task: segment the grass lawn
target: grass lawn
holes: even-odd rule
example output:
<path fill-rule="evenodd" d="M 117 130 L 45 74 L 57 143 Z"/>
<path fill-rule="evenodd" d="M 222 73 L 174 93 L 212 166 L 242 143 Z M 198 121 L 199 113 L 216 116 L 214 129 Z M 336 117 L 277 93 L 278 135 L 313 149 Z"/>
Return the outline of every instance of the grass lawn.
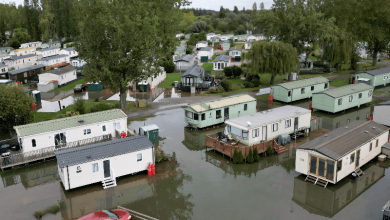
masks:
<path fill-rule="evenodd" d="M 184 73 L 175 72 L 173 73 L 167 73 L 166 75 L 166 79 L 157 86 L 160 88 L 173 88 L 175 87 L 171 85 L 173 84 L 175 80 L 176 81 L 180 82 L 181 80 L 181 75 Z"/>
<path fill-rule="evenodd" d="M 347 85 L 349 82 L 349 78 L 347 79 L 334 80 L 328 84 L 331 86 L 338 87 L 339 87 Z"/>
<path fill-rule="evenodd" d="M 56 118 L 61 114 L 65 115 L 67 111 L 69 111 L 74 110 L 72 105 L 70 105 L 60 111 L 56 112 L 34 112 L 31 114 L 35 117 L 33 123 L 49 120 L 51 120 Z M 93 100 L 86 100 L 85 105 L 86 109 L 86 113 L 90 113 L 90 108 L 100 103 L 106 103 L 112 105 L 113 105 L 119 102 L 120 101 L 114 100 L 100 100 L 97 102 Z M 130 112 L 137 111 L 145 109 L 147 109 L 150 107 L 140 108 L 136 108 L 134 102 L 132 101 L 128 101 L 127 104 L 128 109 L 127 109 L 123 112 Z"/>
<path fill-rule="evenodd" d="M 206 69 L 204 70 L 207 71 L 212 71 L 213 69 L 213 63 L 204 63 L 202 66 L 202 68 Z"/>
<path fill-rule="evenodd" d="M 215 53 L 209 61 L 210 62 L 214 61 L 214 60 L 217 56 Z"/>
<path fill-rule="evenodd" d="M 85 85 L 86 81 L 85 79 L 81 79 L 65 86 L 54 89 L 53 91 L 68 91 L 73 89 L 77 84 L 81 84 Z"/>

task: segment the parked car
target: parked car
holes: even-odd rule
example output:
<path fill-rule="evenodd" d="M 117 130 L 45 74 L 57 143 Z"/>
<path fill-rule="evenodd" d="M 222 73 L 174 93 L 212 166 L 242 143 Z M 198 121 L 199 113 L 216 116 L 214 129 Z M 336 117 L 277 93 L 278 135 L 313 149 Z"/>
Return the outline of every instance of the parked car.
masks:
<path fill-rule="evenodd" d="M 132 219 L 132 218 L 129 212 L 126 211 L 121 209 L 116 209 L 109 211 L 110 210 L 105 210 L 97 211 L 93 213 L 91 213 L 83 217 L 78 219 L 79 220 L 111 220 L 109 219 L 118 220 L 128 220 Z"/>
<path fill-rule="evenodd" d="M 81 84 L 77 84 L 74 88 L 74 92 L 81 92 L 85 91 L 86 87 L 85 85 Z"/>

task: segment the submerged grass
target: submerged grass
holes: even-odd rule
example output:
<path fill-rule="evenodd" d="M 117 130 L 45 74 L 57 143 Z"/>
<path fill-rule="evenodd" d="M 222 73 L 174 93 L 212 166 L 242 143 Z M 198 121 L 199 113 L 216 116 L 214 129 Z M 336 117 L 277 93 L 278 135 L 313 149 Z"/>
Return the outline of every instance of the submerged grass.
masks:
<path fill-rule="evenodd" d="M 54 204 L 49 206 L 43 210 L 38 210 L 34 212 L 33 216 L 38 219 L 40 219 L 45 215 L 49 213 L 54 215 L 60 211 L 60 206 L 58 204 Z"/>

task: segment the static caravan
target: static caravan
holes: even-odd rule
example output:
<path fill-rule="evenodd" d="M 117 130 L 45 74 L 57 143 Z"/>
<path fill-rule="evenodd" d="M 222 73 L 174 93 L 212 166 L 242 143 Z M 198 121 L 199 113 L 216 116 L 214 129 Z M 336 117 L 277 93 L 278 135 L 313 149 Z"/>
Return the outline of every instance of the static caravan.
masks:
<path fill-rule="evenodd" d="M 55 153 L 58 165 L 58 172 L 65 190 L 73 189 L 95 183 L 102 182 L 104 189 L 116 186 L 116 178 L 119 177 L 147 170 L 148 164 L 154 164 L 154 150 L 153 145 L 146 136 L 134 136 L 125 138 L 74 148 L 57 151 Z"/>
<path fill-rule="evenodd" d="M 212 47 L 202 47 L 198 52 L 198 60 L 201 62 L 206 62 L 213 57 L 214 53 L 214 51 Z"/>
<path fill-rule="evenodd" d="M 52 56 L 57 55 L 59 54 L 60 48 L 46 48 L 44 49 L 38 50 L 36 51 L 36 55 L 40 58 Z"/>
<path fill-rule="evenodd" d="M 176 71 L 185 71 L 189 69 L 190 67 L 194 66 L 196 56 L 188 54 L 187 55 L 180 57 L 174 61 L 175 63 L 175 67 Z"/>
<path fill-rule="evenodd" d="M 192 104 L 182 107 L 185 111 L 185 122 L 192 126 L 199 128 L 203 128 L 225 122 L 227 119 L 256 113 L 256 99 L 251 96 L 247 95 L 237 95 L 224 98 L 214 101 Z"/>
<path fill-rule="evenodd" d="M 344 178 L 353 173 L 357 176 L 364 175 L 360 168 L 380 154 L 382 146 L 388 141 L 389 133 L 389 128 L 372 121 L 354 121 L 349 124 L 327 133 L 296 148 L 296 155 L 295 170 L 300 173 L 307 175 L 307 180 L 319 185 L 326 187 L 329 182 L 334 184 L 340 181 Z"/>
<path fill-rule="evenodd" d="M 237 62 L 241 61 L 242 48 L 237 46 L 233 47 L 230 47 L 229 50 L 229 56 L 233 58 L 233 61 L 237 61 Z"/>
<path fill-rule="evenodd" d="M 78 57 L 78 53 L 75 48 L 76 47 L 68 47 L 70 48 L 66 48 L 59 51 L 59 55 L 60 54 L 68 55 L 71 59 L 72 58 Z"/>
<path fill-rule="evenodd" d="M 5 60 L 11 58 L 12 56 L 8 54 L 1 54 L 0 52 L 0 63 L 1 63 Z"/>
<path fill-rule="evenodd" d="M 176 38 L 180 38 L 179 39 L 183 36 L 184 38 L 184 33 L 178 33 L 180 34 L 176 34 Z"/>
<path fill-rule="evenodd" d="M 187 48 L 187 41 L 183 40 L 184 41 L 180 41 L 180 46 L 186 48 Z"/>
<path fill-rule="evenodd" d="M 182 90 L 186 92 L 190 92 L 191 88 L 195 88 L 197 90 L 205 90 L 213 86 L 214 81 L 214 77 L 210 77 L 205 74 L 204 68 L 199 67 L 198 65 L 194 65 L 187 70 L 186 71 L 181 77 L 181 82 Z"/>
<path fill-rule="evenodd" d="M 220 71 L 224 69 L 226 67 L 230 66 L 230 62 L 231 60 L 230 56 L 226 55 L 220 55 L 216 57 L 213 62 L 214 62 L 213 69 L 215 71 Z"/>
<path fill-rule="evenodd" d="M 10 51 L 10 53 L 9 54 L 13 56 L 22 56 L 30 54 L 35 54 L 36 50 L 36 48 L 34 47 L 30 47 L 28 48 L 23 48 L 17 49 Z"/>
<path fill-rule="evenodd" d="M 55 41 L 53 42 L 42 43 L 41 45 L 41 48 L 61 48 L 61 44 L 60 41 Z"/>
<path fill-rule="evenodd" d="M 366 84 L 361 83 L 357 84 L 352 84 L 336 88 L 318 93 L 313 93 L 312 104 L 312 108 L 318 110 L 334 113 L 355 107 L 359 107 L 364 104 L 371 102 L 373 93 L 373 87 Z"/>
<path fill-rule="evenodd" d="M 0 79 L 4 80 L 5 79 L 9 79 L 8 68 L 9 67 L 1 62 L 0 63 Z"/>
<path fill-rule="evenodd" d="M 267 141 L 275 138 L 284 133 L 292 134 L 296 131 L 299 132 L 301 131 L 308 132 L 311 124 L 311 111 L 307 109 L 295 106 L 291 106 L 287 105 L 269 110 L 243 116 L 227 120 L 225 122 L 228 126 L 228 130 L 232 137 L 234 139 L 245 145 L 250 145 L 257 144 L 263 141 Z"/>
<path fill-rule="evenodd" d="M 233 41 L 235 42 L 242 41 L 246 41 L 247 39 L 247 35 L 246 34 L 244 35 L 237 35 L 233 36 Z"/>
<path fill-rule="evenodd" d="M 365 83 L 370 85 L 374 87 L 381 86 L 385 86 L 389 84 L 390 84 L 390 67 L 388 66 L 383 68 L 372 70 L 361 72 L 355 74 L 356 78 L 355 79 L 355 83 Z"/>
<path fill-rule="evenodd" d="M 35 81 L 37 80 L 39 75 L 43 70 L 45 66 L 43 65 L 33 65 L 28 67 L 14 70 L 8 71 L 9 79 L 16 81 L 19 81 L 23 83 L 27 83 L 32 80 Z"/>
<path fill-rule="evenodd" d="M 37 61 L 38 63 L 46 66 L 51 66 L 60 64 L 65 63 L 70 63 L 70 58 L 69 56 L 64 54 L 59 54 L 61 55 L 56 55 L 42 58 Z"/>
<path fill-rule="evenodd" d="M 0 54 L 9 54 L 11 50 L 15 49 L 11 47 L 1 47 L 0 50 Z"/>
<path fill-rule="evenodd" d="M 42 44 L 42 42 L 38 41 L 37 42 L 33 42 L 23 43 L 20 45 L 20 48 L 27 48 L 31 47 L 40 48 Z"/>
<path fill-rule="evenodd" d="M 287 103 L 295 101 L 312 97 L 314 93 L 323 91 L 329 89 L 329 80 L 323 77 L 317 77 L 295 81 L 288 82 L 275 85 L 271 87 L 271 94 L 273 95 L 273 99 Z"/>
<path fill-rule="evenodd" d="M 27 55 L 17 56 L 13 56 L 4 60 L 4 62 L 8 67 L 10 69 L 14 68 L 15 70 L 20 69 L 26 68 L 37 64 L 37 55 L 33 54 L 29 54 Z"/>
<path fill-rule="evenodd" d="M 223 41 L 222 41 L 220 45 L 221 45 L 221 50 L 225 51 L 229 51 L 230 47 L 230 45 L 231 45 L 229 40 L 225 40 Z"/>
<path fill-rule="evenodd" d="M 206 37 L 207 41 L 211 41 L 209 40 L 217 35 L 214 33 L 209 33 L 205 35 L 207 36 Z"/>
<path fill-rule="evenodd" d="M 50 147 L 61 147 L 66 146 L 72 142 L 82 141 L 87 139 L 96 138 L 106 135 L 116 136 L 116 134 L 127 130 L 127 115 L 119 109 L 114 109 L 105 111 L 64 118 L 17 126 L 14 126 L 20 146 L 21 146 L 23 153 Z"/>
<path fill-rule="evenodd" d="M 208 47 L 208 42 L 206 41 L 200 41 L 196 43 L 196 49 L 198 49 L 199 51 L 199 49 L 204 47 Z"/>
<path fill-rule="evenodd" d="M 389 101 L 383 102 L 375 105 L 374 108 L 373 117 L 373 121 L 378 123 L 390 127 L 390 99 Z"/>
<path fill-rule="evenodd" d="M 185 39 L 184 37 L 185 40 L 189 40 L 192 34 L 193 33 L 189 33 L 184 35 Z"/>
<path fill-rule="evenodd" d="M 252 39 L 248 39 L 245 43 L 245 46 L 244 46 L 246 50 L 247 50 L 251 49 L 252 43 L 256 40 Z"/>
<path fill-rule="evenodd" d="M 174 55 L 178 58 L 179 58 L 185 55 L 186 53 L 186 48 L 181 46 L 178 46 L 174 52 Z"/>
<path fill-rule="evenodd" d="M 346 179 L 333 186 L 328 185 L 328 188 L 321 188 L 309 182 L 305 181 L 305 177 L 301 176 L 295 177 L 294 180 L 293 201 L 304 209 L 311 213 L 329 218 L 333 217 L 357 198 L 364 192 L 374 185 L 379 180 L 385 176 L 385 168 L 379 166 L 378 164 L 370 163 L 363 171 L 366 178 L 357 178 L 352 181 L 350 179 Z"/>
<path fill-rule="evenodd" d="M 76 69 L 74 67 L 70 66 L 66 66 L 64 67 L 58 68 L 39 74 L 39 82 L 49 82 L 53 80 L 57 80 L 58 82 L 58 86 L 66 85 L 67 84 L 77 79 Z"/>

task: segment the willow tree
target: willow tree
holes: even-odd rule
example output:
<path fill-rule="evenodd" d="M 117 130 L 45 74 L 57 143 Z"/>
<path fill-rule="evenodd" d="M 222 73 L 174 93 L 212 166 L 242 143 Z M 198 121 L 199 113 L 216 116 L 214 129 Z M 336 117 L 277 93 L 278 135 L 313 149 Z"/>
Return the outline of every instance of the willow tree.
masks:
<path fill-rule="evenodd" d="M 351 62 L 351 57 L 356 48 L 355 47 L 355 41 L 353 37 L 349 34 L 341 30 L 337 30 L 336 33 L 330 35 L 324 38 L 322 43 L 323 49 L 323 53 L 322 60 L 327 62 L 333 67 L 339 70 L 342 64 Z"/>
<path fill-rule="evenodd" d="M 257 41 L 252 43 L 251 49 L 248 54 L 249 58 L 252 62 L 248 65 L 251 72 L 255 74 L 260 73 L 260 74 L 267 73 L 271 74 L 270 84 L 273 85 L 274 81 L 276 75 L 289 74 L 295 72 L 299 72 L 299 61 L 296 49 L 290 44 L 281 42 L 273 41 L 274 42 L 266 41 Z"/>
<path fill-rule="evenodd" d="M 180 7 L 187 4 L 186 0 L 110 0 L 81 0 L 80 9 L 81 17 L 80 28 L 81 34 L 77 41 L 77 48 L 79 51 L 79 56 L 86 61 L 87 65 L 84 66 L 83 73 L 84 77 L 88 80 L 96 82 L 100 81 L 111 90 L 115 92 L 120 92 L 120 108 L 126 109 L 126 93 L 129 82 L 133 81 L 137 82 L 150 76 L 156 76 L 162 71 L 159 64 L 163 57 L 169 57 L 175 46 L 178 45 L 178 41 L 175 37 L 179 27 L 180 19 Z"/>

